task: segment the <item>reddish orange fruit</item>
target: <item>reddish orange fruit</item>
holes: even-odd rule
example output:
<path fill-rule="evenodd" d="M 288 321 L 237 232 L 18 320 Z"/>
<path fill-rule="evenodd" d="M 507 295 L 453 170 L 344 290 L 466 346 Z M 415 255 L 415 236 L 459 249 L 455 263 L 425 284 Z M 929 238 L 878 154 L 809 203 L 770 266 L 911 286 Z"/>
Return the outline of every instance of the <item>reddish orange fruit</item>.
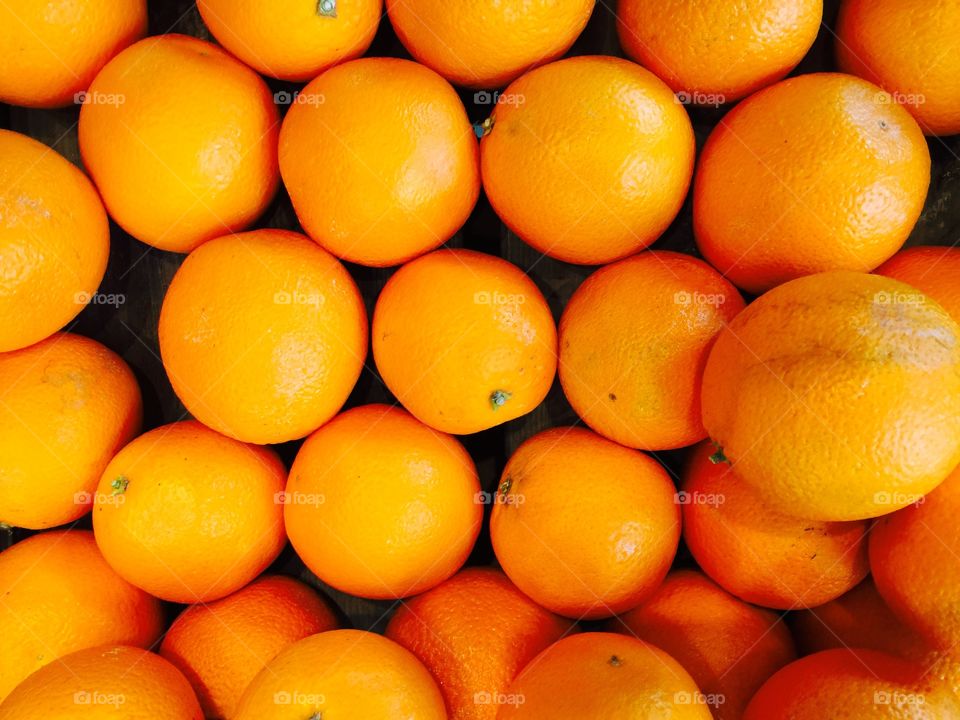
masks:
<path fill-rule="evenodd" d="M 307 636 L 336 628 L 338 620 L 328 604 L 310 587 L 291 578 L 265 575 L 235 593 L 212 603 L 189 606 L 175 621 L 165 635 L 159 653 L 185 675 L 195 690 L 207 718 L 233 718 L 242 693 L 259 671 L 285 647 Z"/>
<path fill-rule="evenodd" d="M 751 606 L 735 598 L 700 573 L 692 570 L 679 570 L 671 573 L 651 597 L 640 606 L 609 623 L 609 630 L 633 635 L 664 650 L 689 672 L 705 697 L 715 699 L 713 713 L 715 720 L 740 720 L 747 704 L 758 688 L 776 671 L 797 657 L 790 632 L 777 613 Z"/>
<path fill-rule="evenodd" d="M 955 321 L 960 322 L 960 247 L 914 246 L 901 251 L 875 270 L 876 274 L 882 275 L 898 280 L 918 289 L 943 306 Z"/>
<path fill-rule="evenodd" d="M 607 440 L 586 429 L 571 427 L 546 430 L 524 441 L 508 461 L 498 488 L 490 525 L 492 543 L 501 566 L 514 583 L 541 606 L 574 619 L 607 617 L 638 606 L 662 581 L 674 559 L 680 534 L 680 509 L 674 501 L 674 487 L 664 469 L 650 457 Z"/>
<path fill-rule="evenodd" d="M 159 638 L 164 626 L 163 612 L 159 601 L 125 581 L 111 569 L 97 548 L 93 533 L 79 530 L 38 533 L 0 553 L 0 701 L 32 672 L 73 651 L 112 643 L 149 647 Z"/>
<path fill-rule="evenodd" d="M 284 518 L 289 539 L 306 565 L 325 582 L 345 592 L 369 598 L 401 598 L 427 590 L 454 574 L 465 563 L 480 531 L 483 509 L 477 498 L 480 490 L 476 469 L 468 453 L 455 438 L 427 427 L 403 410 L 384 405 L 367 405 L 346 411 L 311 435 L 300 449 L 290 471 L 285 497 Z"/>
<path fill-rule="evenodd" d="M 93 521 L 97 543 L 110 565 L 124 578 L 156 596 L 174 602 L 193 603 L 213 601 L 239 589 L 265 570 L 286 543 L 282 521 L 282 495 L 286 470 L 272 450 L 242 443 L 223 436 L 194 421 L 184 421 L 156 428 L 128 444 L 111 461 L 102 475 L 95 499 Z"/>
<path fill-rule="evenodd" d="M 648 252 L 614 263 L 595 272 L 575 292 L 565 308 L 559 327 L 559 376 L 566 397 L 580 417 L 595 431 L 626 446 L 648 450 L 661 450 L 689 446 L 707 436 L 701 420 L 700 388 L 706 359 L 716 333 L 745 306 L 737 290 L 707 264 L 689 256 L 671 252 Z"/>
<path fill-rule="evenodd" d="M 503 697 L 515 676 L 537 654 L 573 630 L 574 624 L 543 609 L 523 594 L 500 572 L 491 568 L 468 568 L 431 590 L 402 604 L 392 618 L 386 630 L 386 636 L 413 652 L 434 675 L 443 693 L 451 720 L 496 720 L 498 708 L 497 698 Z"/>

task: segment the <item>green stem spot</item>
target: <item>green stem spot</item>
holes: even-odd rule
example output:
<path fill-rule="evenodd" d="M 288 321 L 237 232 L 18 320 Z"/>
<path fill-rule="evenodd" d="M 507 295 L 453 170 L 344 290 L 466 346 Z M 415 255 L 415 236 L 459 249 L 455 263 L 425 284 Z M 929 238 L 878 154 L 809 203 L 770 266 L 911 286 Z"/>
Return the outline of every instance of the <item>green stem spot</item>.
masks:
<path fill-rule="evenodd" d="M 119 495 L 124 493 L 127 489 L 129 485 L 129 479 L 125 476 L 121 475 L 114 479 L 110 485 L 113 491 L 110 495 Z"/>
<path fill-rule="evenodd" d="M 492 130 L 495 122 L 493 117 L 491 116 L 481 123 L 474 123 L 473 127 L 478 139 L 482 138 L 489 134 Z"/>
<path fill-rule="evenodd" d="M 511 477 L 506 477 L 500 484 L 498 488 L 498 494 L 505 498 L 509 493 L 512 486 L 513 481 Z"/>
<path fill-rule="evenodd" d="M 495 411 L 504 405 L 512 396 L 512 394 L 506 391 L 500 390 L 495 390 L 490 396 L 490 401 L 492 409 Z"/>
<path fill-rule="evenodd" d="M 730 463 L 729 459 L 724 454 L 723 448 L 718 445 L 715 445 L 716 451 L 708 457 L 712 464 Z"/>
<path fill-rule="evenodd" d="M 337 17 L 336 6 L 336 0 L 318 0 L 317 7 L 317 14 L 322 17 L 330 17 L 335 18 Z"/>

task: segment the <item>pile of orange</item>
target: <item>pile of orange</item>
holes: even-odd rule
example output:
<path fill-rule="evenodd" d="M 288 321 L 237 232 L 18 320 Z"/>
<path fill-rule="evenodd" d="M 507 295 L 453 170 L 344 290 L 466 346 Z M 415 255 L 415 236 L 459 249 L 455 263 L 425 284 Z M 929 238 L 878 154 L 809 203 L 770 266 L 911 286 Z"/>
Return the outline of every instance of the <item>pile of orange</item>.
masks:
<path fill-rule="evenodd" d="M 0 720 L 539 720 L 570 717 L 586 720 L 960 720 L 960 253 L 952 179 L 960 134 L 960 0 L 711 0 L 621 0 L 614 11 L 595 0 L 277 0 L 0 0 L 0 104 L 0 144 Z"/>

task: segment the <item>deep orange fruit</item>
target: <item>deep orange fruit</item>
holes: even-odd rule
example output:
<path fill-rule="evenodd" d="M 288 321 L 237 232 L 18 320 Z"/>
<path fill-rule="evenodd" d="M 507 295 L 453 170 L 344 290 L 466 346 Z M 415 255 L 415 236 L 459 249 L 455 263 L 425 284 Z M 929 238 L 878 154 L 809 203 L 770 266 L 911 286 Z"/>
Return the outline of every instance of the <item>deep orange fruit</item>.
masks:
<path fill-rule="evenodd" d="M 875 273 L 898 280 L 920 290 L 941 305 L 960 324 L 960 248 L 933 246 L 914 246 L 900 251 L 877 269 Z"/>

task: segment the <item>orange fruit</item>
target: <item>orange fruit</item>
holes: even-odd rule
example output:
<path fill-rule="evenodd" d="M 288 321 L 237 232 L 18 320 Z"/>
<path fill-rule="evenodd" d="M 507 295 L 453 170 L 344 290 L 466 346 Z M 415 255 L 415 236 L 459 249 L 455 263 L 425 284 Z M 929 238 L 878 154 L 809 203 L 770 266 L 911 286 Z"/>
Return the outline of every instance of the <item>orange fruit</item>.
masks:
<path fill-rule="evenodd" d="M 474 433 L 514 419 L 534 410 L 548 394 L 556 372 L 556 327 L 545 298 L 530 278 L 517 267 L 500 258 L 468 250 L 439 250 L 406 264 L 391 277 L 378 298 L 372 322 L 372 347 L 376 366 L 386 386 L 415 417 L 439 431 L 461 434 Z"/>
<path fill-rule="evenodd" d="M 365 265 L 386 266 L 399 264 L 441 245 L 463 226 L 478 198 L 480 184 L 477 142 L 463 105 L 453 88 L 432 70 L 407 60 L 391 58 L 364 58 L 332 68 L 306 86 L 284 119 L 279 148 L 281 174 L 301 224 L 311 237 L 336 256 Z"/>
<path fill-rule="evenodd" d="M 500 88 L 531 68 L 558 58 L 568 50 L 587 24 L 595 4 L 594 0 L 512 0 L 497 3 L 471 2 L 453 6 L 441 0 L 387 0 L 386 4 L 391 23 L 400 40 L 417 61 L 433 69 L 455 84 L 483 88 Z"/>
<path fill-rule="evenodd" d="M 960 507 L 960 469 L 957 469 L 935 490 L 912 506 L 880 519 L 873 528 L 870 541 L 870 562 L 877 588 L 894 613 L 938 648 L 952 649 L 960 642 L 960 565 L 957 561 L 957 554 L 960 550 L 960 529 L 956 522 Z"/>
<path fill-rule="evenodd" d="M 823 0 L 724 0 L 701 4 L 678 0 L 647 2 L 643 0 L 622 0 L 617 7 L 617 28 L 621 44 L 626 54 L 652 71 L 677 92 L 684 103 L 718 105 L 738 100 L 786 76 L 803 58 L 817 37 L 823 12 Z"/>
<path fill-rule="evenodd" d="M 97 548 L 93 533 L 80 530 L 46 532 L 30 536 L 0 553 L 0 700 L 34 671 L 69 653 L 86 648 L 112 643 L 149 647 L 159 638 L 164 626 L 163 610 L 159 601 L 125 581 L 111 569 Z"/>
<path fill-rule="evenodd" d="M 537 654 L 573 630 L 573 624 L 545 610 L 524 595 L 500 572 L 491 568 L 468 568 L 431 590 L 402 604 L 392 618 L 386 630 L 386 636 L 413 652 L 434 675 L 444 696 L 451 720 L 495 720 L 501 698 L 516 675 Z"/>
<path fill-rule="evenodd" d="M 382 12 L 382 0 L 364 0 L 356 2 L 282 0 L 265 4 L 251 0 L 198 0 L 197 5 L 204 22 L 218 42 L 247 65 L 266 75 L 290 81 L 304 82 L 313 78 L 331 65 L 362 55 L 370 45 L 378 27 Z"/>
<path fill-rule="evenodd" d="M 811 610 L 803 610 L 791 615 L 791 627 L 799 649 L 804 655 L 835 648 L 857 648 L 875 650 L 910 659 L 919 659 L 928 653 L 929 649 L 919 636 L 897 618 L 880 595 L 872 578 L 868 577 L 858 585 L 840 597 Z"/>
<path fill-rule="evenodd" d="M 367 720 L 387 720 L 393 718 L 409 718 L 417 720 L 446 720 L 447 716 L 439 689 L 427 670 L 410 652 L 382 636 L 357 630 L 334 630 L 313 635 L 286 647 L 258 674 L 245 693 L 234 720 L 284 720 L 297 718 L 326 717 L 363 718 Z"/>
<path fill-rule="evenodd" d="M 929 184 L 930 156 L 923 134 L 908 112 L 872 83 L 842 74 L 816 73 L 788 79 L 759 92 L 739 104 L 716 126 L 703 149 L 694 185 L 693 213 L 696 242 L 705 258 L 736 285 L 752 293 L 759 293 L 788 280 L 813 273 L 834 270 L 871 271 L 894 254 L 903 244 L 921 213 Z"/>
<path fill-rule="evenodd" d="M 159 341 L 163 363 L 176 394 L 195 418 L 222 433 L 245 442 L 276 443 L 303 437 L 335 415 L 350 394 L 360 374 L 367 351 L 367 318 L 361 295 L 346 269 L 333 257 L 301 234 L 280 230 L 261 230 L 217 238 L 190 254 L 178 270 L 167 291 L 160 314 Z"/>
<path fill-rule="evenodd" d="M 768 504 L 756 490 L 742 480 L 729 464 L 711 462 L 713 446 L 704 442 L 695 449 L 686 469 L 682 487 L 684 538 L 688 547 L 703 570 L 727 591 L 747 602 L 777 609 L 815 607 L 838 597 L 858 584 L 868 574 L 867 537 L 870 524 L 866 521 L 830 522 L 793 517 Z"/>
<path fill-rule="evenodd" d="M 843 0 L 836 24 L 836 47 L 838 63 L 844 71 L 863 77 L 883 87 L 893 95 L 893 101 L 903 105 L 914 115 L 927 135 L 949 135 L 960 133 L 960 84 L 956 81 L 960 70 L 960 2 L 949 0 L 918 5 L 905 0 Z"/>
<path fill-rule="evenodd" d="M 59 107 L 83 101 L 82 93 L 107 61 L 121 50 L 145 35 L 147 30 L 147 0 L 72 0 L 68 2 L 50 2 L 46 0 L 19 0 L 15 3 L 0 5 L 0 53 L 4 58 L 4 71 L 0 77 L 0 101 L 11 104 L 45 108 Z"/>
<path fill-rule="evenodd" d="M 508 87 L 485 125 L 489 131 L 481 141 L 481 166 L 484 189 L 494 209 L 508 227 L 539 252 L 574 264 L 604 264 L 628 256 L 652 244 L 675 218 L 685 198 L 693 170 L 695 148 L 692 127 L 683 106 L 677 103 L 672 91 L 652 73 L 629 61 L 607 56 L 568 58 L 530 71 Z"/>
<path fill-rule="evenodd" d="M 115 452 L 139 431 L 142 407 L 140 391 L 131 369 L 113 352 L 89 338 L 63 333 L 24 349 L 0 355 L 0 523 L 39 530 L 71 522 L 88 512 L 99 477 Z"/>
<path fill-rule="evenodd" d="M 546 430 L 526 440 L 508 460 L 499 485 L 491 517 L 490 530 L 494 551 L 507 576 L 525 593 L 548 610 L 578 619 L 607 617 L 637 606 L 660 585 L 674 559 L 680 535 L 680 509 L 674 502 L 674 488 L 665 470 L 649 456 L 613 443 L 586 429 L 570 427 Z"/>
<path fill-rule="evenodd" d="M 648 252 L 614 263 L 595 272 L 574 293 L 564 311 L 559 328 L 559 376 L 566 397 L 579 416 L 595 431 L 626 446 L 648 450 L 661 450 L 688 446 L 707 436 L 701 421 L 700 392 L 703 368 L 715 334 L 745 306 L 737 290 L 704 262 L 690 256 L 671 252 Z"/>
<path fill-rule="evenodd" d="M 110 720 L 121 717 L 125 720 L 202 720 L 204 716 L 189 683 L 170 663 L 157 655 L 139 648 L 124 646 L 102 646 L 77 651 L 37 671 L 14 690 L 0 706 L 0 720 L 40 720 L 44 718 L 56 718 L 60 720 Z"/>
<path fill-rule="evenodd" d="M 751 701 L 742 720 L 820 720 L 827 718 L 850 720 L 869 720 L 879 717 L 904 720 L 943 720 L 960 715 L 960 701 L 944 686 L 926 674 L 923 666 L 878 651 L 838 649 L 825 651 L 799 659 L 780 670 L 765 683 Z"/>
<path fill-rule="evenodd" d="M 508 689 L 497 718 L 501 720 L 541 720 L 545 718 L 669 718 L 673 720 L 711 720 L 711 713 L 694 681 L 679 663 L 660 649 L 636 639 L 617 634 L 592 632 L 570 636 L 550 646 L 529 663 Z"/>
<path fill-rule="evenodd" d="M 324 582 L 347 593 L 372 598 L 399 598 L 425 591 L 454 574 L 467 559 L 479 533 L 484 509 L 477 499 L 480 489 L 476 468 L 468 453 L 455 438 L 427 427 L 401 409 L 383 405 L 367 405 L 348 410 L 312 434 L 301 447 L 292 466 L 285 496 L 284 518 L 289 539 L 305 564 Z"/>
<path fill-rule="evenodd" d="M 609 623 L 610 631 L 633 635 L 665 651 L 688 671 L 704 695 L 714 701 L 712 709 L 716 720 L 740 720 L 744 709 L 754 693 L 775 671 L 796 658 L 793 642 L 789 631 L 777 613 L 751 606 L 735 598 L 696 570 L 673 571 L 644 604 Z"/>
<path fill-rule="evenodd" d="M 877 269 L 876 273 L 898 280 L 920 290 L 941 305 L 960 324 L 960 249 L 954 247 L 916 246 L 900 251 Z"/>
<path fill-rule="evenodd" d="M 878 516 L 908 505 L 937 486 L 960 461 L 960 328 L 941 307 L 915 289 L 889 278 L 850 272 L 832 272 L 797 279 L 762 295 L 720 332 L 706 364 L 702 393 L 703 419 L 706 430 L 744 479 L 772 506 L 797 517 L 824 520 L 852 520 Z"/>
<path fill-rule="evenodd" d="M 125 579 L 162 599 L 184 603 L 208 602 L 226 596 L 250 582 L 274 560 L 286 542 L 282 524 L 281 498 L 286 471 L 273 451 L 227 438 L 194 421 L 184 421 L 156 428 L 128 444 L 110 462 L 102 476 L 95 499 L 93 521 L 97 543 L 110 565 Z"/>
<path fill-rule="evenodd" d="M 207 240 L 248 226 L 259 216 L 276 193 L 279 177 L 276 158 L 279 117 L 268 87 L 258 75 L 213 44 L 188 36 L 168 34 L 143 40 L 121 52 L 103 68 L 90 87 L 91 101 L 82 106 L 79 124 L 79 142 L 84 164 L 94 180 L 113 219 L 135 238 L 165 251 L 188 252 Z"/>
<path fill-rule="evenodd" d="M 0 209 L 3 219 L 0 229 L 0 265 L 3 269 L 3 281 L 0 287 L 0 353 L 20 349 L 46 338 L 74 319 L 97 289 L 105 271 L 109 252 L 109 227 L 106 213 L 94 187 L 84 174 L 54 150 L 26 136 L 0 129 Z"/>
<path fill-rule="evenodd" d="M 198 696 L 206 718 L 233 718 L 242 693 L 259 671 L 285 647 L 307 636 L 336 628 L 339 623 L 334 613 L 324 600 L 310 587 L 291 578 L 279 576 L 263 576 L 231 595 L 211 603 L 189 606 L 175 621 L 165 635 L 159 653 L 186 676 Z"/>

